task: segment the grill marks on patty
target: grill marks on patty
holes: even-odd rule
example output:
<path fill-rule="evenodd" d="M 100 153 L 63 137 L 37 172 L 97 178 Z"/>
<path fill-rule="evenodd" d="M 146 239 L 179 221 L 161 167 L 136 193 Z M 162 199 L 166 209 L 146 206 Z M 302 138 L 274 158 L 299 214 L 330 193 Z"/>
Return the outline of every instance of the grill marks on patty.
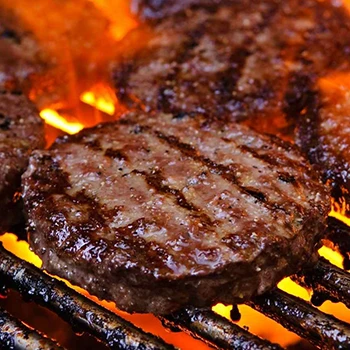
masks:
<path fill-rule="evenodd" d="M 253 3 L 248 1 L 223 1 L 209 5 L 207 1 L 197 1 L 179 5 L 172 17 L 166 14 L 169 7 L 171 14 L 173 5 L 159 4 L 165 15 L 148 22 L 130 34 L 121 46 L 120 55 L 112 71 L 119 99 L 131 108 L 141 108 L 146 111 L 155 110 L 187 115 L 202 114 L 209 118 L 218 118 L 241 121 L 260 131 L 276 134 L 289 139 L 293 138 L 295 128 L 303 118 L 302 112 L 305 106 L 305 97 L 317 92 L 317 79 L 331 72 L 347 70 L 350 59 L 350 38 L 349 16 L 346 8 L 333 6 L 330 2 L 291 0 L 282 2 L 261 0 Z M 147 0 L 141 7 L 148 8 Z"/>
<path fill-rule="evenodd" d="M 287 189 L 269 184 L 265 186 L 271 189 L 271 193 L 275 192 L 283 198 L 277 203 L 273 201 L 274 196 L 271 202 L 268 196 L 260 191 L 258 187 L 253 187 L 260 184 L 248 182 L 248 187 L 242 183 L 241 176 L 237 177 L 236 173 L 247 173 L 248 169 L 243 166 L 250 166 L 243 161 L 242 164 L 230 164 L 226 166 L 221 163 L 216 163 L 207 156 L 201 155 L 200 151 L 189 144 L 181 142 L 176 136 L 167 136 L 157 129 L 158 125 L 153 126 L 147 125 L 146 126 L 138 125 L 137 128 L 143 131 L 133 135 L 134 125 L 131 130 L 125 130 L 127 146 L 122 143 L 118 145 L 117 149 L 108 148 L 105 154 L 118 154 L 117 160 L 123 160 L 123 170 L 126 176 L 142 175 L 149 186 L 154 189 L 159 193 L 169 195 L 173 197 L 173 201 L 185 209 L 195 212 L 199 211 L 197 207 L 191 201 L 187 200 L 185 195 L 181 192 L 181 187 L 186 187 L 186 183 L 181 183 L 179 187 L 175 188 L 169 185 L 168 182 L 161 173 L 160 169 L 164 172 L 169 168 L 168 165 L 173 159 L 174 155 L 183 161 L 187 165 L 183 165 L 187 170 L 190 165 L 195 169 L 201 169 L 201 173 L 197 176 L 210 177 L 214 182 L 219 177 L 221 182 L 228 182 L 235 185 L 238 192 L 248 196 L 248 201 L 252 200 L 261 202 L 261 206 L 269 210 L 279 210 L 287 214 L 289 201 L 288 196 L 283 194 L 283 191 L 288 192 L 288 187 Z M 210 154 L 210 157 L 219 157 L 223 161 L 227 161 L 227 154 L 216 138 L 212 141 L 216 143 L 216 154 Z M 267 169 L 262 170 L 265 174 L 275 173 L 276 178 L 282 177 L 270 165 L 265 162 L 257 162 Z M 153 160 L 155 149 L 158 157 L 163 157 L 161 165 L 155 162 L 150 170 L 147 163 L 149 159 Z M 134 159 L 139 156 L 135 152 L 139 144 L 142 144 L 141 151 L 145 160 Z M 194 120 L 188 120 L 186 124 L 187 127 L 189 122 L 193 128 L 199 128 L 200 126 L 198 122 Z M 175 130 L 170 130 L 172 132 L 191 137 L 182 130 L 178 132 Z M 304 207 L 295 203 L 293 205 L 303 213 Z M 131 164 L 137 164 L 142 168 L 132 170 Z M 89 148 L 91 144 L 95 144 L 95 139 L 94 142 L 89 141 L 85 143 Z M 249 154 L 244 154 L 244 157 L 254 157 L 254 153 Z M 177 174 L 181 177 L 181 169 L 177 169 Z M 291 178 L 294 176 L 287 173 L 285 177 Z M 242 157 L 238 149 L 236 156 Z M 160 143 L 153 138 L 156 137 Z M 222 145 L 226 146 L 227 141 Z M 253 158 L 253 163 L 257 160 Z M 186 178 L 186 173 L 182 175 Z M 192 197 L 196 197 L 195 192 Z M 196 142 L 201 143 L 200 139 Z M 168 176 L 171 170 L 168 170 Z M 206 137 L 207 142 L 210 140 Z M 261 178 L 265 177 L 261 174 Z M 242 182 L 246 182 L 245 178 Z"/>
<path fill-rule="evenodd" d="M 232 92 L 237 91 L 236 84 L 239 80 L 247 59 L 256 48 L 255 38 L 257 33 L 263 31 L 272 21 L 277 10 L 275 3 L 267 4 L 261 3 L 257 6 L 259 13 L 250 12 L 244 14 L 247 18 L 247 36 L 229 37 L 223 33 L 229 32 L 233 34 L 235 30 L 242 30 L 242 12 L 247 11 L 247 4 L 236 4 L 235 10 L 240 11 L 238 23 L 232 20 L 231 14 L 219 7 L 214 7 L 212 11 L 199 10 L 190 21 L 186 18 L 181 17 L 170 21 L 175 23 L 162 23 L 156 29 L 149 42 L 149 53 L 146 46 L 145 52 L 141 50 L 135 54 L 135 61 L 125 59 L 121 65 L 115 71 L 115 76 L 120 95 L 123 100 L 131 105 L 138 100 L 145 109 L 149 108 L 176 114 L 183 110 L 190 112 L 215 112 L 219 113 L 232 108 Z M 145 98 L 132 86 L 136 74 L 142 75 L 147 70 L 158 81 L 151 87 L 152 95 L 151 99 Z M 216 75 L 214 79 L 208 82 L 208 76 Z M 199 107 L 190 110 L 186 107 L 195 106 Z M 129 38 L 124 42 L 129 45 Z M 128 102 L 128 93 L 131 98 Z M 150 83 L 147 78 L 146 85 Z M 175 31 L 171 33 L 173 26 Z M 167 37 L 169 34 L 174 37 Z"/>
<path fill-rule="evenodd" d="M 47 270 L 70 280 L 100 297 L 117 301 L 120 308 L 131 311 L 166 313 L 190 302 L 202 306 L 216 301 L 241 300 L 262 292 L 309 260 L 322 233 L 328 209 L 328 197 L 323 186 L 309 165 L 291 145 L 272 137 L 259 135 L 244 126 L 207 120 L 204 116 L 191 117 L 168 114 L 146 115 L 142 114 L 128 114 L 118 122 L 98 126 L 58 140 L 50 150 L 33 152 L 28 172 L 23 176 L 23 193 L 29 220 L 30 239 L 34 249 L 41 257 Z M 92 262 L 95 268 L 93 273 L 87 268 Z M 262 278 L 267 273 L 271 278 Z"/>

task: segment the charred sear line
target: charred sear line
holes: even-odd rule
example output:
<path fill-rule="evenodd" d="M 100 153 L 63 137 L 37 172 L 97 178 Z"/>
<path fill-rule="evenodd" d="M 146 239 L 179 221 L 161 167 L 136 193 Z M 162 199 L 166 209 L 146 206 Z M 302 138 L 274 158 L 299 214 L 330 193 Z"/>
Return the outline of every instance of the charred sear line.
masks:
<path fill-rule="evenodd" d="M 307 94 L 307 98 L 305 100 L 303 111 L 299 116 L 298 125 L 299 138 L 301 141 L 301 147 L 304 154 L 307 154 L 311 163 L 318 163 L 322 157 L 319 141 L 319 109 L 320 109 L 318 92 L 312 91 Z"/>
<path fill-rule="evenodd" d="M 260 154 L 255 150 L 246 145 L 239 145 L 238 147 L 242 153 L 249 154 L 253 157 L 257 159 L 258 159 L 264 163 L 269 166 L 273 165 L 274 166 L 278 166 L 280 165 L 279 161 L 275 158 L 268 154 Z"/>
<path fill-rule="evenodd" d="M 181 69 L 181 65 L 192 55 L 193 51 L 199 44 L 201 39 L 206 32 L 204 24 L 200 23 L 198 27 L 188 33 L 187 34 L 188 39 L 183 45 L 179 51 L 176 61 L 176 66 L 173 70 L 165 79 L 166 85 L 160 86 L 158 91 L 157 106 L 157 110 L 167 113 L 180 113 L 181 111 L 174 110 L 172 101 L 171 100 L 175 95 L 174 88 L 175 90 L 176 85 L 181 83 L 179 80 L 179 76 Z"/>
<path fill-rule="evenodd" d="M 261 202 L 266 202 L 266 196 L 261 192 L 257 190 L 253 189 L 252 189 L 245 187 L 245 191 L 255 198 L 259 200 Z"/>
<path fill-rule="evenodd" d="M 139 265 L 144 269 L 144 273 L 148 274 L 152 274 L 154 268 L 167 268 L 165 262 L 169 260 L 169 259 L 174 260 L 174 256 L 169 252 L 160 244 L 154 241 L 147 242 L 142 236 L 143 232 L 147 231 L 148 227 L 153 225 L 160 226 L 156 221 L 144 218 L 140 218 L 125 226 L 117 228 L 115 233 L 118 239 L 114 246 L 123 246 L 123 250 L 128 252 L 129 260 L 130 263 Z M 126 278 L 131 275 L 128 272 Z"/>
<path fill-rule="evenodd" d="M 93 232 L 97 227 L 101 228 L 106 226 L 106 220 L 103 214 L 103 209 L 99 203 L 91 197 L 87 195 L 85 191 L 80 191 L 73 195 L 67 195 L 72 203 L 89 207 L 89 219 L 84 222 L 79 222 L 76 228 L 83 233 Z"/>
<path fill-rule="evenodd" d="M 104 155 L 109 158 L 116 159 L 114 160 L 119 160 L 128 161 L 128 158 L 121 150 L 109 148 L 105 151 Z"/>
<path fill-rule="evenodd" d="M 185 155 L 191 158 L 196 161 L 200 162 L 204 165 L 208 167 L 213 174 L 219 175 L 226 180 L 234 184 L 239 187 L 242 192 L 251 196 L 252 196 L 260 202 L 265 206 L 269 208 L 278 209 L 285 211 L 285 209 L 275 204 L 269 202 L 265 195 L 260 192 L 260 191 L 243 186 L 234 174 L 235 170 L 235 165 L 228 167 L 217 163 L 208 158 L 204 157 L 197 152 L 191 145 L 184 143 L 180 142 L 175 136 L 168 136 L 158 131 L 155 131 L 156 136 L 160 139 L 163 140 L 173 147 L 179 150 Z"/>
<path fill-rule="evenodd" d="M 296 180 L 294 176 L 286 173 L 280 173 L 278 177 L 279 179 L 280 180 L 286 183 L 292 183 L 292 184 L 296 182 Z"/>
<path fill-rule="evenodd" d="M 294 167 L 295 163 L 294 162 L 283 155 L 279 155 L 279 156 L 275 154 L 272 156 L 272 155 L 268 153 L 262 154 L 257 151 L 246 145 L 240 145 L 236 147 L 238 147 L 242 153 L 248 154 L 264 163 L 265 165 L 269 166 L 269 168 L 273 169 L 277 167 L 281 167 L 285 166 L 290 167 Z"/>
<path fill-rule="evenodd" d="M 11 127 L 11 118 L 4 115 L 5 114 L 0 113 L 0 129 L 3 131 L 8 131 Z"/>
<path fill-rule="evenodd" d="M 248 49 L 247 51 L 248 39 L 247 42 L 243 45 L 235 50 L 231 55 L 229 61 L 230 63 L 228 68 L 217 76 L 217 80 L 219 84 L 218 91 L 221 93 L 216 93 L 215 95 L 217 102 L 216 101 L 217 106 L 221 106 L 227 103 L 232 100 L 232 94 L 235 90 L 238 82 L 241 76 L 247 60 L 251 53 Z"/>
<path fill-rule="evenodd" d="M 102 149 L 101 145 L 99 141 L 100 140 L 95 139 L 90 141 L 84 142 L 84 145 L 88 147 L 90 149 L 96 151 L 101 151 Z"/>
<path fill-rule="evenodd" d="M 160 171 L 158 170 L 150 172 L 152 173 L 147 173 L 143 171 L 135 170 L 134 169 L 133 173 L 143 175 L 148 185 L 155 189 L 159 193 L 165 194 L 169 194 L 175 197 L 177 204 L 181 207 L 193 213 L 193 216 L 200 217 L 202 221 L 209 224 L 213 224 L 210 218 L 205 214 L 200 212 L 200 209 L 193 204 L 187 200 L 180 190 L 171 187 L 164 184 L 165 180 Z"/>
<path fill-rule="evenodd" d="M 215 94 L 217 101 L 218 106 L 224 105 L 232 100 L 232 93 L 236 90 L 237 84 L 242 75 L 244 69 L 247 61 L 254 52 L 255 51 L 248 48 L 250 47 L 254 47 L 255 41 L 250 37 L 248 37 L 241 46 L 235 49 L 232 53 L 229 59 L 230 64 L 228 68 L 218 76 L 217 75 L 217 80 L 220 84 L 219 88 L 220 94 Z M 278 9 L 277 5 L 273 4 L 266 12 L 262 17 L 262 21 L 256 25 L 252 32 L 258 33 L 262 32 L 271 22 L 276 14 Z"/>

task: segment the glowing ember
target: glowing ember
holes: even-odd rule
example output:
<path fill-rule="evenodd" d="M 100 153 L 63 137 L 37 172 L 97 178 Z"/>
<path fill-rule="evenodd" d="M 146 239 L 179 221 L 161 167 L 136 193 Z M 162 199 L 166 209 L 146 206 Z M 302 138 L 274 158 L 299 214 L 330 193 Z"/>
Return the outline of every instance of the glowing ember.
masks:
<path fill-rule="evenodd" d="M 55 111 L 50 109 L 45 109 L 40 112 L 40 116 L 44 119 L 46 123 L 59 129 L 70 134 L 74 134 L 78 132 L 84 128 L 84 125 L 78 122 L 69 122 Z"/>

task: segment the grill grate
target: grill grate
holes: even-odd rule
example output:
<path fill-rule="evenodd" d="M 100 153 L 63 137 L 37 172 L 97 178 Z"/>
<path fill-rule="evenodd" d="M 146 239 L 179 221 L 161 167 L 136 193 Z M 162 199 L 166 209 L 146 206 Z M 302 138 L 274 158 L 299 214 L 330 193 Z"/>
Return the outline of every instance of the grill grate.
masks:
<path fill-rule="evenodd" d="M 6 311 L 0 308 L 0 348 L 13 349 L 26 349 L 49 350 L 59 350 L 64 348 L 59 346 L 55 343 L 49 339 L 44 337 L 36 331 L 30 329 L 7 313 Z"/>
<path fill-rule="evenodd" d="M 280 290 L 276 290 L 258 297 L 246 304 L 278 322 L 286 328 L 306 339 L 311 343 L 323 349 L 350 349 L 350 325 L 320 311 L 301 299 L 288 294 Z"/>
<path fill-rule="evenodd" d="M 224 349 L 228 349 L 277 350 L 282 349 L 279 345 L 273 344 L 254 335 L 208 309 L 199 309 L 190 307 L 182 310 L 169 316 L 161 318 L 165 325 L 172 329 L 179 329 L 217 348 Z"/>
<path fill-rule="evenodd" d="M 49 309 L 71 324 L 74 328 L 91 334 L 113 349 L 143 350 L 176 349 L 158 337 L 143 331 L 121 317 L 98 305 L 68 287 L 63 283 L 47 275 L 32 265 L 23 261 L 7 251 L 0 244 L 0 284 L 0 288 L 10 288 L 19 292 L 23 297 Z M 350 349 L 350 325 L 320 311 L 307 302 L 276 289 L 247 303 L 251 307 L 278 322 L 282 325 L 318 347 L 325 349 Z M 282 349 L 279 345 L 273 344 L 254 335 L 210 310 L 189 307 L 174 314 L 160 318 L 164 325 L 172 330 L 182 330 L 194 337 L 202 340 L 212 347 L 226 349 L 258 349 L 275 350 Z M 312 268 L 292 277 L 299 284 L 313 290 L 314 302 L 330 299 L 342 302 L 350 308 L 350 274 L 322 259 Z M 27 327 L 4 311 L 0 310 L 0 347 L 20 349 L 30 348 L 53 349 L 60 348 L 55 343 Z M 334 240 L 336 247 L 340 246 L 340 234 L 343 239 L 342 247 L 350 246 L 350 229 L 335 219 L 330 219 L 329 238 Z M 11 344 L 19 345 L 13 348 Z M 4 324 L 9 325 L 5 329 Z"/>
<path fill-rule="evenodd" d="M 107 344 L 110 348 L 134 350 L 138 349 L 149 350 L 170 350 L 175 348 L 154 335 L 144 332 L 129 322 L 89 300 L 68 287 L 63 283 L 44 274 L 40 270 L 16 257 L 0 246 L 0 280 L 7 287 L 11 288 L 20 292 L 22 296 L 26 297 L 58 314 L 61 318 L 80 330 L 88 332 Z"/>

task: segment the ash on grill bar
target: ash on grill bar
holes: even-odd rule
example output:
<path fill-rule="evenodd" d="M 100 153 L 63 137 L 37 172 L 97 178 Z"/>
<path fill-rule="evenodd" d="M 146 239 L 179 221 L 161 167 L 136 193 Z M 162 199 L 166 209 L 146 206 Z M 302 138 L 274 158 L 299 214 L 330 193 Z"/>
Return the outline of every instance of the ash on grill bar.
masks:
<path fill-rule="evenodd" d="M 45 123 L 45 135 L 48 148 L 60 135 L 78 133 L 83 128 L 118 119 L 124 112 L 139 108 L 148 113 L 158 109 L 179 116 L 192 114 L 195 107 L 197 113 L 215 112 L 253 127 L 259 131 L 274 133 L 288 141 L 295 130 L 299 130 L 297 143 L 308 155 L 311 161 L 323 166 L 329 166 L 324 157 L 336 151 L 336 169 L 324 172 L 324 181 L 333 184 L 332 210 L 328 218 L 328 226 L 316 264 L 282 280 L 276 288 L 241 305 L 217 305 L 211 308 L 185 307 L 169 315 L 131 314 L 118 310 L 114 303 L 97 299 L 86 291 L 40 269 L 42 262 L 29 248 L 21 214 L 8 213 L 10 208 L 0 208 L 15 225 L 10 233 L 0 233 L 0 349 L 100 349 L 151 350 L 162 349 L 205 350 L 210 348 L 223 349 L 350 349 L 350 272 L 350 246 L 349 191 L 349 181 L 342 171 L 348 165 L 338 155 L 347 155 L 339 138 L 335 141 L 340 148 L 330 146 L 327 130 L 343 135 L 326 117 L 344 113 L 344 131 L 349 127 L 350 95 L 350 0 L 305 1 L 285 0 L 286 10 L 279 11 L 280 0 L 179 0 L 72 0 L 61 2 L 38 0 L 33 4 L 25 0 L 0 0 L 0 94 L 11 93 L 15 100 L 24 99 L 34 103 Z M 228 24 L 232 30 L 243 31 L 233 41 L 240 49 L 239 53 L 224 49 L 232 40 L 226 35 Z M 221 5 L 236 6 L 237 23 L 232 23 L 231 17 L 216 8 Z M 0 132 L 9 129 L 10 119 L 0 113 Z M 20 212 L 19 187 L 16 183 L 14 206 Z M 220 64 L 233 76 L 233 83 L 222 71 L 216 72 Z M 323 147 L 315 145 L 315 135 L 322 137 Z M 338 34 L 333 43 L 329 34 L 338 29 Z M 293 113 L 306 117 L 300 120 L 291 120 Z M 209 73 L 209 79 L 197 73 L 196 69 Z M 198 93 L 202 109 L 196 107 Z M 291 29 L 285 32 L 284 19 Z M 309 18 L 316 22 L 314 32 Z M 24 148 L 35 147 L 30 142 Z M 178 112 L 179 105 L 185 109 Z M 316 40 L 325 40 L 325 45 Z"/>

